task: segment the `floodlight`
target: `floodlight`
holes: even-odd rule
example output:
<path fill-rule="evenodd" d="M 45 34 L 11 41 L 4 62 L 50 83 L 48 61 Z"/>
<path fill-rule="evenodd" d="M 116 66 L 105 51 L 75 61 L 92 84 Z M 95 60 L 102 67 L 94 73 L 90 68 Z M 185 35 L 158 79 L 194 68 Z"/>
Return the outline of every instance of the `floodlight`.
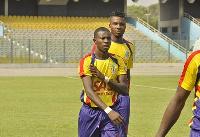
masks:
<path fill-rule="evenodd" d="M 190 3 L 194 3 L 196 1 L 194 0 L 186 0 Z"/>
<path fill-rule="evenodd" d="M 161 3 L 166 3 L 168 1 L 166 0 L 160 0 Z"/>
<path fill-rule="evenodd" d="M 109 2 L 109 0 L 103 0 L 103 2 Z"/>

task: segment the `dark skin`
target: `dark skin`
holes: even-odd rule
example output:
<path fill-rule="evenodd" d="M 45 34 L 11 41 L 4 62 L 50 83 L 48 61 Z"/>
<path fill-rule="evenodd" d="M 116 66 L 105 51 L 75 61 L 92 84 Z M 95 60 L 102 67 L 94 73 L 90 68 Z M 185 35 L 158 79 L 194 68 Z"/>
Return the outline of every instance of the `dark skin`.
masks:
<path fill-rule="evenodd" d="M 175 124 L 179 117 L 183 108 L 184 108 L 185 104 L 185 103 L 187 99 L 190 94 L 190 91 L 188 91 L 179 86 L 178 87 L 176 93 L 169 104 L 165 111 L 162 121 L 160 125 L 160 127 L 156 135 L 156 137 L 165 137 L 168 132 L 174 124 Z"/>
<path fill-rule="evenodd" d="M 96 57 L 103 59 L 107 59 L 109 54 L 108 55 L 108 50 L 110 46 L 111 42 L 111 36 L 110 32 L 104 31 L 99 31 L 98 34 L 93 40 L 96 45 L 95 54 Z M 103 110 L 104 110 L 108 107 L 107 106 L 99 97 L 93 90 L 93 86 L 92 77 L 90 76 L 84 76 L 82 79 L 85 90 L 87 95 L 91 100 L 91 101 L 95 103 L 96 106 Z M 118 82 L 115 82 L 111 80 L 107 84 L 117 92 L 122 94 L 125 95 L 128 93 L 128 88 L 126 84 L 127 75 L 119 75 L 117 79 Z M 108 112 L 108 116 L 115 125 L 119 126 L 123 125 L 125 121 L 123 117 L 117 112 L 113 110 L 109 113 Z M 105 77 L 95 66 L 91 65 L 90 68 L 90 70 L 93 76 L 98 78 L 104 81 Z"/>
<path fill-rule="evenodd" d="M 123 35 L 125 31 L 126 27 L 126 23 L 125 18 L 114 16 L 110 18 L 110 22 L 109 26 L 111 30 L 111 39 L 116 42 L 121 43 L 123 42 Z M 130 80 L 130 69 L 127 69 L 127 78 L 129 82 Z"/>

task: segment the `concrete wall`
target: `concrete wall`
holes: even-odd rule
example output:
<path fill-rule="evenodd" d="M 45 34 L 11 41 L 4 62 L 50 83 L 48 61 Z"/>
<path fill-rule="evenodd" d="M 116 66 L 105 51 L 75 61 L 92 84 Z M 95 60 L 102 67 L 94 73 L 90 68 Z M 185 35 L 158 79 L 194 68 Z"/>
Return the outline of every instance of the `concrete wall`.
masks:
<path fill-rule="evenodd" d="M 171 44 L 165 40 L 161 37 L 157 35 L 155 35 L 157 34 L 153 32 L 140 23 L 135 20 L 131 18 L 127 18 L 127 21 L 131 23 L 139 30 L 145 34 L 153 40 L 159 44 L 165 49 L 168 50 L 170 47 L 170 53 L 174 56 L 178 58 L 183 61 L 187 60 L 186 59 L 186 53 L 181 52 L 181 51 Z"/>
<path fill-rule="evenodd" d="M 38 5 L 38 1 L 36 0 L 23 0 L 19 1 L 13 0 L 8 0 L 8 15 L 19 15 L 32 16 L 36 16 L 40 15 L 41 16 L 84 16 L 103 17 L 108 17 L 113 10 L 118 10 L 125 11 L 124 4 L 126 4 L 127 3 L 122 0 L 110 0 L 106 3 L 101 0 L 81 0 L 78 2 L 74 2 L 73 0 L 69 0 L 69 2 L 65 5 Z M 0 0 L 0 15 L 5 15 L 4 11 L 5 9 L 5 1 L 7 0 Z"/>
<path fill-rule="evenodd" d="M 0 15 L 4 15 L 5 13 L 4 14 L 5 11 L 5 7 L 4 9 L 5 5 L 5 0 L 0 0 Z"/>
<path fill-rule="evenodd" d="M 182 39 L 187 38 L 189 37 L 190 41 L 190 45 L 192 46 L 197 39 L 200 38 L 200 26 L 199 26 L 193 22 L 188 19 L 189 18 L 184 17 L 184 19 L 183 17 L 181 21 L 182 25 Z"/>

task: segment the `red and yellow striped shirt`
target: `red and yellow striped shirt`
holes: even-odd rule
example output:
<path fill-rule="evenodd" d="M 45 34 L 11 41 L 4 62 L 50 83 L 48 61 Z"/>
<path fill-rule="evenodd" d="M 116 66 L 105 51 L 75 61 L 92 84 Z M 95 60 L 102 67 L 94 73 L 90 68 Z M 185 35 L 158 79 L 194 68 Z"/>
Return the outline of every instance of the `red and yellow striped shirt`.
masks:
<path fill-rule="evenodd" d="M 185 63 L 183 71 L 181 77 L 179 81 L 179 86 L 186 90 L 191 91 L 195 88 L 195 96 L 194 103 L 192 108 L 193 114 L 192 118 L 189 123 L 189 126 L 193 129 L 200 131 L 200 96 L 200 79 L 199 81 L 200 75 L 200 50 L 193 52 L 188 58 Z"/>
<path fill-rule="evenodd" d="M 93 84 L 93 90 L 101 99 L 107 106 L 113 106 L 117 98 L 117 92 L 116 92 L 110 88 L 108 84 L 107 84 L 103 81 L 95 77 L 93 77 L 89 69 L 91 62 L 95 65 L 100 72 L 114 81 L 117 82 L 117 76 L 119 75 L 126 74 L 126 67 L 124 62 L 122 58 L 118 56 L 110 53 L 108 58 L 104 60 L 96 58 L 96 56 L 94 59 L 94 55 L 92 52 L 81 59 L 79 65 L 79 75 L 80 77 L 85 76 L 91 76 L 92 78 Z M 84 99 L 82 101 L 92 107 L 97 107 L 87 96 L 85 90 L 84 91 L 83 97 L 80 98 Z"/>

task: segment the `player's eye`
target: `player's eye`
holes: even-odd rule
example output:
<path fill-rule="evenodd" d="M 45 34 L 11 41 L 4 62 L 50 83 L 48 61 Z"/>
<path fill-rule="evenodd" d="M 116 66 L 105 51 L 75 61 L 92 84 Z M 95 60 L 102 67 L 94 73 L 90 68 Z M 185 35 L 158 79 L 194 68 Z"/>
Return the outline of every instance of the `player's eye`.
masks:
<path fill-rule="evenodd" d="M 111 37 L 103 37 L 100 39 L 104 40 L 108 39 L 106 40 L 111 40 Z"/>
<path fill-rule="evenodd" d="M 108 40 L 111 40 L 111 37 L 107 37 Z"/>
<path fill-rule="evenodd" d="M 125 26 L 125 23 L 120 23 L 121 26 Z"/>

